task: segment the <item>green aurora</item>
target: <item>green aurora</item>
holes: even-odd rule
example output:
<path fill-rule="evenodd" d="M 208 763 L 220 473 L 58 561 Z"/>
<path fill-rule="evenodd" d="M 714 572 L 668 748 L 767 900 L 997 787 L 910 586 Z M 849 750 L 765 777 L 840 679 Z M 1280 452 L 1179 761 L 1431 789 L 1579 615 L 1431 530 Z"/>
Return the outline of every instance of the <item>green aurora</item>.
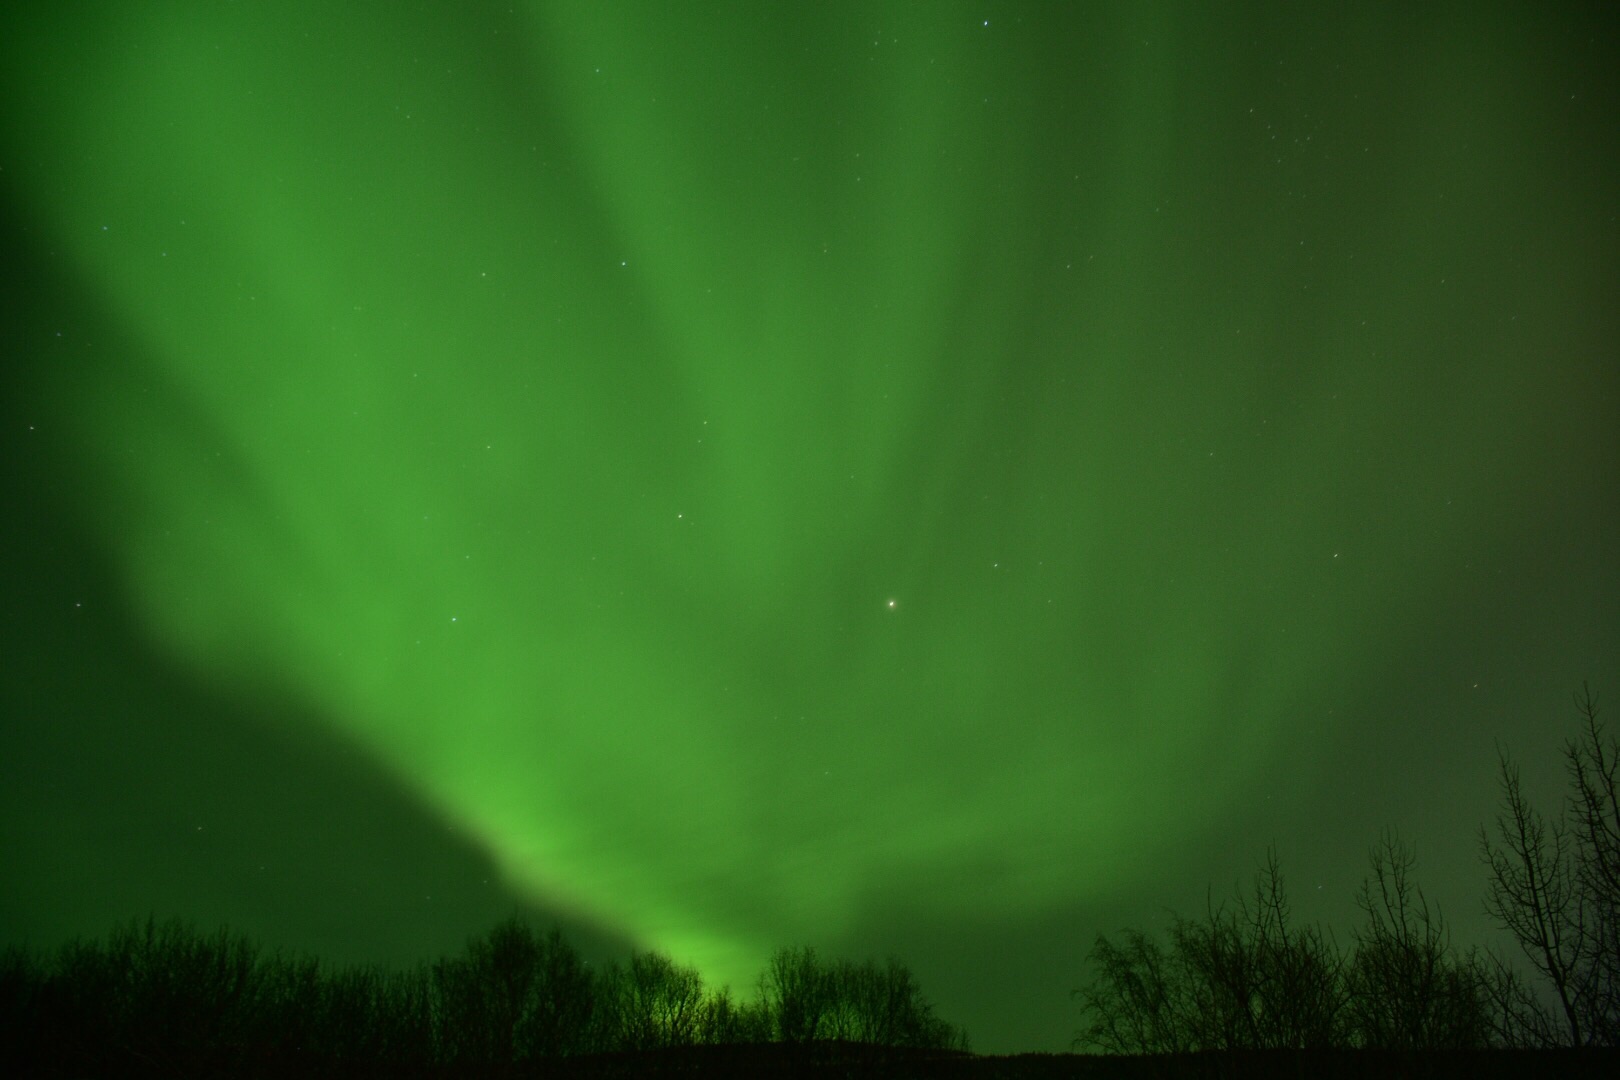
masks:
<path fill-rule="evenodd" d="M 1494 738 L 1550 762 L 1580 679 L 1611 694 L 1619 648 L 1616 106 L 1610 28 L 1534 3 L 1318 14 L 1312 6 L 1014 3 L 23 4 L 0 19 L 4 198 L 35 271 L 67 283 L 34 308 L 13 307 L 6 447 L 36 467 L 49 513 L 106 563 L 102 595 L 34 577 L 8 641 L 75 617 L 68 609 L 118 608 L 138 648 L 213 701 L 296 702 L 275 738 L 333 740 L 414 798 L 535 908 L 699 964 L 709 980 L 745 987 L 773 946 L 909 945 L 941 1008 L 988 1048 L 1061 1047 L 1072 960 L 1038 1033 L 981 999 L 1052 992 L 1012 976 L 974 988 L 1004 928 L 1009 942 L 1066 919 L 1081 956 L 1094 924 L 1160 905 L 1166 880 L 1200 898 L 1210 874 L 1238 876 L 1273 838 L 1318 881 L 1337 866 L 1348 882 L 1385 821 L 1417 831 L 1436 886 L 1465 921 L 1477 906 L 1470 828 L 1490 812 Z M 48 913 L 84 876 L 58 865 L 93 835 L 53 835 L 42 786 L 12 788 L 4 860 L 31 880 L 2 913 L 24 934 L 102 931 Z M 24 674 L 7 676 L 9 770 L 66 769 L 43 746 Z M 195 911 L 275 934 L 274 920 L 211 898 L 235 870 L 197 869 Z M 921 943 L 971 935 L 976 961 Z"/>

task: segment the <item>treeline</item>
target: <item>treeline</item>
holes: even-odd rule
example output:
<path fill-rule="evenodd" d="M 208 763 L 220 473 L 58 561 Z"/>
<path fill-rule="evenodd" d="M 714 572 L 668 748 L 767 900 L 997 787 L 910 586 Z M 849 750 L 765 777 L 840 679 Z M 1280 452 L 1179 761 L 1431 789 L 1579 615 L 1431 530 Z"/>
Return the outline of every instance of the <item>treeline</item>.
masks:
<path fill-rule="evenodd" d="M 739 1001 L 726 986 L 709 991 L 697 971 L 658 952 L 634 952 L 626 964 L 589 965 L 556 929 L 542 936 L 514 917 L 469 942 L 464 954 L 403 971 L 371 966 L 332 967 L 313 957 L 267 953 L 246 937 L 223 929 L 206 934 L 181 921 L 132 923 L 114 929 L 105 940 L 73 941 L 49 956 L 14 948 L 0 957 L 0 1040 L 14 1075 L 391 1075 L 475 1074 L 592 1055 L 654 1051 L 706 1045 L 846 1042 L 900 1048 L 967 1049 L 966 1032 L 936 1017 L 910 971 L 898 962 L 826 961 L 809 948 L 777 950 L 757 982 L 757 998 Z"/>
<path fill-rule="evenodd" d="M 1076 991 L 1086 1024 L 1075 1040 L 1076 1048 L 1116 1054 L 1179 1054 L 1192 1052 L 1355 1049 L 1404 1052 L 1620 1046 L 1620 798 L 1616 798 L 1620 749 L 1599 723 L 1596 697 L 1586 688 L 1575 700 L 1584 722 L 1580 735 L 1563 748 L 1570 792 L 1560 812 L 1548 817 L 1524 796 L 1517 767 L 1504 755 L 1500 758 L 1501 813 L 1477 838 L 1487 875 L 1485 909 L 1517 942 L 1531 974 L 1491 950 L 1453 948 L 1444 919 L 1414 881 L 1414 851 L 1388 830 L 1374 849 L 1357 899 L 1363 920 L 1342 945 L 1323 927 L 1295 923 L 1275 853 L 1270 853 L 1247 893 L 1208 907 L 1202 918 L 1176 917 L 1163 939 L 1135 929 L 1099 936 L 1090 954 L 1092 982 Z"/>

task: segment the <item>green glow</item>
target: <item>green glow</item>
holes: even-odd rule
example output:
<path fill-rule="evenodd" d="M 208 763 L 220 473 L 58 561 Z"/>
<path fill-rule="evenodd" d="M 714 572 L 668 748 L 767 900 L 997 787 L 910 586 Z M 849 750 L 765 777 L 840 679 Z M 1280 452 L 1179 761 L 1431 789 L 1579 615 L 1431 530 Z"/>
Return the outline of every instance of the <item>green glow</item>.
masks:
<path fill-rule="evenodd" d="M 114 5 L 73 41 L 47 21 L 16 37 L 6 61 L 39 106 L 11 118 L 9 176 L 56 246 L 144 346 L 110 378 L 57 371 L 46 385 L 106 497 L 85 502 L 161 648 L 225 688 L 272 687 L 306 698 L 482 843 L 521 889 L 742 984 L 775 945 L 836 939 L 874 902 L 946 919 L 1022 917 L 1119 891 L 1227 812 L 1282 757 L 1312 754 L 1336 723 L 1325 704 L 1435 634 L 1431 615 L 1479 586 L 1461 563 L 1492 565 L 1523 533 L 1479 534 L 1555 460 L 1611 466 L 1612 452 L 1559 441 L 1572 402 L 1611 385 L 1573 324 L 1546 315 L 1568 296 L 1567 279 L 1528 270 L 1565 235 L 1523 231 L 1524 260 L 1492 258 L 1538 175 L 1520 126 L 1467 111 L 1470 94 L 1505 108 L 1512 79 L 1482 91 L 1469 77 L 1472 47 L 1505 64 L 1506 36 L 1462 42 L 1388 88 L 1302 80 L 1283 94 L 1260 56 L 1223 66 L 1249 29 L 1184 24 L 1149 4 L 1104 14 L 942 4 L 755 6 L 577 3 L 363 15 L 344 5 Z M 1353 71 L 1384 47 L 1372 29 L 1337 46 Z"/>

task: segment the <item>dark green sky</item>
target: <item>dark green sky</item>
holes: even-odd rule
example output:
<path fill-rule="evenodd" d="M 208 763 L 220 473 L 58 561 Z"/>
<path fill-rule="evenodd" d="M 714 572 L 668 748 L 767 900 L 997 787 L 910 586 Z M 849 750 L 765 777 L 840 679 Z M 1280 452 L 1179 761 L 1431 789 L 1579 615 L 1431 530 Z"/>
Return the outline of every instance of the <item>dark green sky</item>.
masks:
<path fill-rule="evenodd" d="M 1389 824 L 1418 845 L 1420 878 L 1469 942 L 1484 929 L 1471 831 L 1492 812 L 1496 740 L 1518 754 L 1537 793 L 1554 794 L 1579 683 L 1620 696 L 1620 559 L 1616 36 L 1600 5 L 1220 5 L 1041 3 L 322 3 L 22 3 L 0 18 L 0 160 L 6 251 L 3 726 L 0 730 L 0 927 L 43 945 L 154 909 L 344 959 L 408 960 L 445 951 L 518 906 L 602 952 L 658 946 L 741 988 L 778 944 L 902 956 L 981 1050 L 1061 1049 L 1078 1023 L 1069 994 L 1095 933 L 1195 909 L 1277 846 L 1302 914 L 1347 927 L 1367 848 Z"/>

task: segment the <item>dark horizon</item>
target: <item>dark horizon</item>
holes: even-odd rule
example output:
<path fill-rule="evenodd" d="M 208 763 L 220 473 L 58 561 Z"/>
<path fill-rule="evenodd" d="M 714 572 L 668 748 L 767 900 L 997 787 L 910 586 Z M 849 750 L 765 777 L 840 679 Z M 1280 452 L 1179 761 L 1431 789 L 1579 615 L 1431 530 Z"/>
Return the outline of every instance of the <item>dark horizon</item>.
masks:
<path fill-rule="evenodd" d="M 710 0 L 688 4 L 431 4 L 405 11 L 12 4 L 0 17 L 0 227 L 6 296 L 0 377 L 0 649 L 0 942 L 49 949 L 148 912 L 237 929 L 269 947 L 403 966 L 448 954 L 510 913 L 562 931 L 596 961 L 654 948 L 736 990 L 777 946 L 905 960 L 936 1008 L 987 1053 L 1068 1049 L 1096 935 L 1164 930 L 1243 884 L 1274 849 L 1300 920 L 1350 928 L 1368 851 L 1391 826 L 1416 850 L 1415 876 L 1463 946 L 1513 947 L 1486 914 L 1476 831 L 1496 814 L 1498 747 L 1522 767 L 1526 794 L 1549 810 L 1566 791 L 1561 745 L 1579 731 L 1570 696 L 1586 683 L 1620 708 L 1620 240 L 1615 27 L 1583 4 L 1488 3 L 1446 12 L 1329 12 L 1261 2 L 1222 12 L 1032 2 L 823 4 L 799 12 Z"/>

